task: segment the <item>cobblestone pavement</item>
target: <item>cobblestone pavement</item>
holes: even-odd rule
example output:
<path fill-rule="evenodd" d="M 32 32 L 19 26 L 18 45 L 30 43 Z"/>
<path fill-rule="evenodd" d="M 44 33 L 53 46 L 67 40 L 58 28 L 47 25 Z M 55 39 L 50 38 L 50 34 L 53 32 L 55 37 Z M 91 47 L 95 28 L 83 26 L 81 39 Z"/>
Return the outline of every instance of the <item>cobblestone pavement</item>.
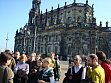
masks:
<path fill-rule="evenodd" d="M 67 72 L 68 65 L 68 61 L 60 61 L 61 63 L 61 73 L 60 80 L 57 82 L 55 83 L 62 83 L 63 80 L 65 76 L 64 74 Z"/>

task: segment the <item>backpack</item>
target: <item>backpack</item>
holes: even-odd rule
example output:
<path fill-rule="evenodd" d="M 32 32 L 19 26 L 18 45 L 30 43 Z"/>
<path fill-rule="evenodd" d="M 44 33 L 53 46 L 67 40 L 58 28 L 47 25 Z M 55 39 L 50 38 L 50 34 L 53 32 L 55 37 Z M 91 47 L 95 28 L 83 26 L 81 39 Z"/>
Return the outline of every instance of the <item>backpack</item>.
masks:
<path fill-rule="evenodd" d="M 20 68 L 17 72 L 17 76 L 20 78 L 24 77 L 26 74 L 26 72 L 21 69 Z"/>
<path fill-rule="evenodd" d="M 17 80 L 18 83 L 27 83 L 28 77 L 28 76 L 25 71 L 24 71 L 21 69 L 20 68 L 17 72 L 16 77 L 15 75 L 16 79 L 15 82 Z"/>

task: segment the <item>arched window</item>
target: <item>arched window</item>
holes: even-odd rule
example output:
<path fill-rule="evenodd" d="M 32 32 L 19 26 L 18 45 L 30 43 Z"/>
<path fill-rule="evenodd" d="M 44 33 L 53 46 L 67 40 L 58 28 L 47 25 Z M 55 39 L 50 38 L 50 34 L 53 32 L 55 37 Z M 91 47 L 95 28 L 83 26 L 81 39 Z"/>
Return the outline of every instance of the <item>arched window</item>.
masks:
<path fill-rule="evenodd" d="M 51 51 L 51 46 L 48 46 L 48 53 L 52 52 Z"/>
<path fill-rule="evenodd" d="M 41 53 L 45 52 L 44 51 L 44 48 L 42 46 L 41 48 Z"/>
<path fill-rule="evenodd" d="M 68 55 L 71 55 L 71 46 L 68 46 Z"/>
<path fill-rule="evenodd" d="M 71 24 L 72 20 L 71 16 L 70 18 L 69 16 L 67 19 L 67 24 Z"/>
<path fill-rule="evenodd" d="M 56 43 L 57 42 L 58 36 L 56 34 L 55 39 Z"/>
<path fill-rule="evenodd" d="M 41 38 L 41 39 L 43 43 L 44 37 Z"/>
<path fill-rule="evenodd" d="M 55 46 L 55 53 L 58 53 L 58 46 Z"/>
<path fill-rule="evenodd" d="M 83 22 L 84 20 L 83 16 L 78 16 L 77 21 L 79 22 Z"/>
<path fill-rule="evenodd" d="M 49 42 L 51 42 L 51 36 L 49 36 Z"/>
<path fill-rule="evenodd" d="M 28 51 L 30 54 L 31 50 L 31 47 L 28 47 Z"/>

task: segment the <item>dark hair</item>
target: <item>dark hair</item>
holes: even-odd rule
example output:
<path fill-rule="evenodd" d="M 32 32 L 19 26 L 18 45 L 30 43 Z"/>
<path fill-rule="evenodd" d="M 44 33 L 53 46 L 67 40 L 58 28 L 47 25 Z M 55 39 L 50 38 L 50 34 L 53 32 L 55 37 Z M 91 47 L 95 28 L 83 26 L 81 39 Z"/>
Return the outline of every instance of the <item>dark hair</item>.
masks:
<path fill-rule="evenodd" d="M 7 60 L 11 60 L 12 58 L 11 54 L 10 54 L 6 52 L 1 52 L 0 57 L 0 63 L 3 64 L 7 63 Z"/>
<path fill-rule="evenodd" d="M 6 50 L 4 51 L 12 56 L 14 54 L 9 50 L 8 49 Z"/>
<path fill-rule="evenodd" d="M 106 60 L 106 56 L 104 52 L 101 51 L 97 51 L 96 54 L 99 60 L 104 61 Z"/>

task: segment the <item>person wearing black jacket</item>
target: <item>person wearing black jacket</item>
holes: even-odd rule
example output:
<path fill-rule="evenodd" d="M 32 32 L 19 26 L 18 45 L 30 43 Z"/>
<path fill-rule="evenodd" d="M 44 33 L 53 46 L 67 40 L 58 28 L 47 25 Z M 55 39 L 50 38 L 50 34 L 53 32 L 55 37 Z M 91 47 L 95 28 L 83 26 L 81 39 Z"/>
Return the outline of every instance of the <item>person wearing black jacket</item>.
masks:
<path fill-rule="evenodd" d="M 35 53 L 31 53 L 29 56 L 29 59 L 26 63 L 30 64 L 29 65 L 29 73 L 28 78 L 29 76 L 28 83 L 33 83 L 35 74 L 36 74 L 37 70 L 37 61 L 35 61 L 36 56 Z"/>
<path fill-rule="evenodd" d="M 82 61 L 81 57 L 79 56 L 81 55 L 76 55 L 73 59 L 74 63 L 74 67 L 73 65 L 72 67 L 68 69 L 67 73 L 65 75 L 65 79 L 64 77 L 63 83 L 80 83 L 82 79 L 85 79 L 86 70 L 84 68 L 81 63 Z"/>

